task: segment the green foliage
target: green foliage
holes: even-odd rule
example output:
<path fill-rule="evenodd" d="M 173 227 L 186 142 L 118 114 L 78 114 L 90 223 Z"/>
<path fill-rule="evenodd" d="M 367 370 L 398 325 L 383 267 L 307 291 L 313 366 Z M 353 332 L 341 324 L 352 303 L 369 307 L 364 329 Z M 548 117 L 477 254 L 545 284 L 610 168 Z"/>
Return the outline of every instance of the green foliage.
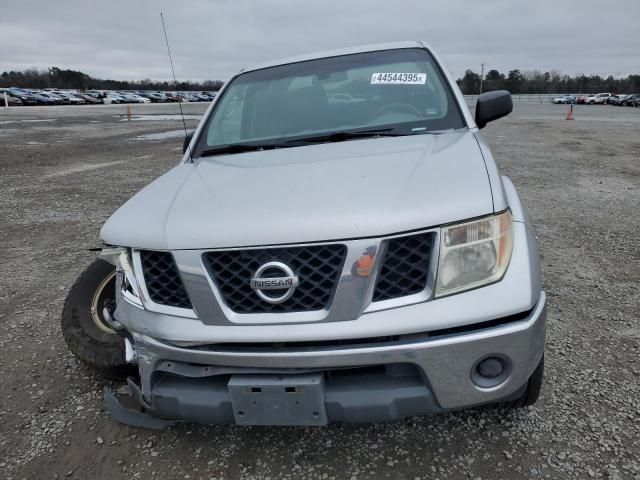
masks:
<path fill-rule="evenodd" d="M 458 79 L 458 83 L 461 89 L 464 93 L 471 92 L 475 93 L 479 92 L 480 86 L 480 75 L 476 73 L 469 69 L 467 69 L 464 76 L 460 79 Z"/>
<path fill-rule="evenodd" d="M 483 91 L 487 91 L 504 89 L 516 94 L 521 93 L 525 94 L 562 93 L 596 93 L 601 92 L 622 93 L 640 93 L 640 75 L 630 75 L 620 78 L 615 78 L 611 75 L 605 78 L 598 75 L 587 76 L 583 74 L 572 76 L 562 74 L 556 71 L 541 72 L 536 70 L 521 72 L 518 68 L 510 71 L 505 75 L 496 70 L 489 70 L 485 76 L 483 83 Z M 456 81 L 464 94 L 479 94 L 480 82 L 480 75 L 470 70 L 466 70 L 465 75 Z"/>
<path fill-rule="evenodd" d="M 20 71 L 6 71 L 0 74 L 0 87 L 15 87 L 40 89 L 47 88 L 74 89 L 144 90 L 155 90 L 170 91 L 176 88 L 174 84 L 164 81 L 155 81 L 147 79 L 136 81 L 124 81 L 94 78 L 82 72 L 67 69 L 63 70 L 57 67 L 51 67 L 47 71 L 32 69 Z M 217 80 L 201 82 L 195 82 L 187 81 L 177 83 L 178 90 L 219 90 L 224 82 Z"/>
<path fill-rule="evenodd" d="M 580 74 L 572 76 L 553 71 L 542 72 L 537 70 L 521 72 L 517 69 L 509 71 L 506 75 L 494 69 L 487 72 L 483 81 L 483 91 L 506 89 L 515 94 L 558 93 L 594 93 L 601 92 L 624 93 L 640 93 L 640 74 L 619 78 Z M 125 81 L 94 78 L 82 72 L 52 67 L 46 71 L 31 69 L 20 71 L 6 71 L 0 74 L 0 87 L 83 89 L 140 90 L 155 90 L 170 91 L 176 88 L 172 82 L 148 80 Z M 464 94 L 478 94 L 480 87 L 480 75 L 468 68 L 462 78 L 458 78 L 457 82 Z M 178 83 L 177 90 L 219 90 L 224 82 L 217 80 L 209 80 L 202 82 L 183 81 Z"/>

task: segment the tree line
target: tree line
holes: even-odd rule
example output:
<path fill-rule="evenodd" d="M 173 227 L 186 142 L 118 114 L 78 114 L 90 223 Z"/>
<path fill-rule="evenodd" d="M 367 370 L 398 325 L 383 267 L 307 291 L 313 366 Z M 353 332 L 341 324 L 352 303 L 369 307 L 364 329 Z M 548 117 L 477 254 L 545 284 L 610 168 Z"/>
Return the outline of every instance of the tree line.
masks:
<path fill-rule="evenodd" d="M 505 74 L 493 69 L 488 71 L 486 75 L 482 80 L 482 91 L 487 91 L 505 89 L 514 94 L 575 93 L 591 93 L 606 92 L 615 93 L 635 93 L 640 92 L 640 75 L 629 75 L 625 77 L 615 78 L 611 75 L 604 77 L 597 75 L 588 75 L 580 74 L 572 76 L 564 74 L 554 70 L 542 72 L 537 70 L 528 71 L 512 70 Z M 480 93 L 481 75 L 468 68 L 462 78 L 458 78 L 457 82 L 464 94 L 476 94 Z"/>
<path fill-rule="evenodd" d="M 176 85 L 172 82 L 152 80 L 148 79 L 131 81 L 126 81 L 94 78 L 89 75 L 79 71 L 52 67 L 47 70 L 30 69 L 19 71 L 4 71 L 0 76 L 0 87 L 15 87 L 41 89 L 50 88 L 87 90 L 91 89 L 106 90 L 155 90 L 168 91 L 176 89 Z M 195 90 L 218 91 L 224 83 L 219 80 L 209 80 L 204 82 L 182 81 L 177 83 L 178 90 Z"/>
<path fill-rule="evenodd" d="M 536 70 L 528 71 L 512 70 L 505 74 L 493 69 L 488 71 L 482 82 L 482 91 L 505 89 L 515 94 L 572 93 L 595 93 L 600 92 L 623 93 L 640 93 L 640 75 L 630 75 L 616 79 L 611 75 L 607 76 L 578 74 L 573 76 L 567 75 L 554 70 L 543 72 Z M 21 71 L 4 71 L 0 76 L 0 87 L 16 87 L 41 89 L 48 88 L 70 89 L 141 90 L 158 90 L 167 91 L 176 89 L 175 84 L 165 81 L 157 81 L 149 79 L 130 81 L 99 79 L 79 71 L 52 67 L 47 70 L 28 69 Z M 475 94 L 480 93 L 481 75 L 469 69 L 457 82 L 464 94 Z M 219 80 L 208 80 L 203 82 L 183 81 L 177 83 L 177 90 L 219 90 L 224 83 Z"/>

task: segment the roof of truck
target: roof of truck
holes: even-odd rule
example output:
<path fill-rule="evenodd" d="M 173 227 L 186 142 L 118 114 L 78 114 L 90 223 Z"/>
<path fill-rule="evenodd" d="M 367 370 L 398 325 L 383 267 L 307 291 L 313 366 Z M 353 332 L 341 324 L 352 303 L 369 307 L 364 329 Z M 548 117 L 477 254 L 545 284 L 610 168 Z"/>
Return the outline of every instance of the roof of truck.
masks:
<path fill-rule="evenodd" d="M 360 53 L 374 51 L 408 48 L 430 48 L 424 42 L 418 41 L 405 41 L 401 42 L 395 42 L 365 45 L 325 51 L 309 53 L 262 63 L 243 68 L 239 72 L 244 72 L 266 68 L 281 65 L 323 58 Z"/>

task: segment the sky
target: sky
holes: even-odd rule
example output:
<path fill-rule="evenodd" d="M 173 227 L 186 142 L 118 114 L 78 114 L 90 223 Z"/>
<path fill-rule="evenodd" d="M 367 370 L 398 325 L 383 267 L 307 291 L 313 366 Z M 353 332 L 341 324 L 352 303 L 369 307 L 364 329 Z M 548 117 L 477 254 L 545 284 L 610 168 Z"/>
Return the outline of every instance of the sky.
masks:
<path fill-rule="evenodd" d="M 457 78 L 468 68 L 480 73 L 480 65 L 506 73 L 512 69 L 623 76 L 640 73 L 640 0 L 444 0 L 106 0 L 0 0 L 0 71 L 54 66 L 82 71 L 98 78 L 169 80 L 171 76 L 159 13 L 163 11 L 178 80 L 225 80 L 244 66 L 304 53 L 364 44 L 417 39 L 426 41 L 439 53 L 449 71 Z"/>

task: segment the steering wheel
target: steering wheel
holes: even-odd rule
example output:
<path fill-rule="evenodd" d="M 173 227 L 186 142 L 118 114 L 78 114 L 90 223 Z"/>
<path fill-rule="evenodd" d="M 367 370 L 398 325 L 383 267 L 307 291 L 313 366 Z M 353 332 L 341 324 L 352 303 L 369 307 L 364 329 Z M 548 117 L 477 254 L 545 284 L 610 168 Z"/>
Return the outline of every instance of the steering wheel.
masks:
<path fill-rule="evenodd" d="M 370 118 L 374 119 L 389 111 L 394 111 L 398 112 L 402 111 L 416 115 L 419 118 L 423 118 L 422 113 L 415 107 L 411 105 L 407 104 L 396 103 L 392 103 L 383 106 L 374 112 L 374 113 Z"/>

